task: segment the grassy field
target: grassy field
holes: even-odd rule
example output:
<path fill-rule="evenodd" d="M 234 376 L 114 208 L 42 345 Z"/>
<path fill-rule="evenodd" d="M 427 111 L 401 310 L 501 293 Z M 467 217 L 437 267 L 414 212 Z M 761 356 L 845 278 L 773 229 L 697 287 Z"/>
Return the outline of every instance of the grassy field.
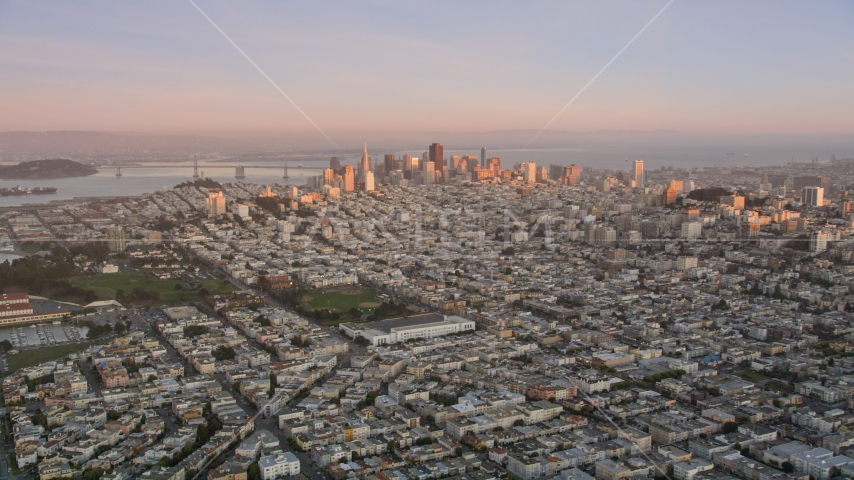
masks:
<path fill-rule="evenodd" d="M 304 304 L 306 308 L 315 309 L 325 309 L 342 313 L 350 311 L 353 308 L 357 308 L 365 312 L 372 310 L 380 305 L 375 290 L 360 286 L 351 286 L 332 289 L 319 289 L 309 291 L 304 299 Z"/>
<path fill-rule="evenodd" d="M 764 380 L 768 378 L 760 373 L 750 370 L 746 370 L 736 373 L 736 375 L 748 381 L 753 382 L 758 382 Z"/>
<path fill-rule="evenodd" d="M 21 368 L 32 366 L 45 362 L 58 359 L 72 353 L 79 352 L 98 342 L 93 341 L 73 344 L 68 344 L 53 346 L 30 350 L 24 350 L 17 354 L 6 356 L 9 369 L 13 372 Z"/>
<path fill-rule="evenodd" d="M 138 287 L 145 290 L 158 292 L 160 296 L 159 301 L 147 303 L 153 305 L 163 305 L 195 301 L 199 299 L 198 290 L 189 290 L 190 286 L 183 281 L 170 279 L 160 280 L 149 274 L 130 272 L 120 272 L 111 274 L 93 275 L 71 278 L 72 285 L 93 290 L 100 300 L 116 299 L 116 290 L 123 290 L 126 295 L 130 295 L 134 288 Z M 204 288 L 212 294 L 226 293 L 235 290 L 231 284 L 216 280 L 207 280 L 196 287 Z M 181 285 L 182 290 L 176 290 L 174 285 Z"/>

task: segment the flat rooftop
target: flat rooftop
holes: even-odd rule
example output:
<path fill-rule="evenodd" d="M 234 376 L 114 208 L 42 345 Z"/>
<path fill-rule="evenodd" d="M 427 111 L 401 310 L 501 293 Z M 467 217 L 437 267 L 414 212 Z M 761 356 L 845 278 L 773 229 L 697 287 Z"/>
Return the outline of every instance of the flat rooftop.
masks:
<path fill-rule="evenodd" d="M 441 323 L 445 321 L 445 316 L 435 313 L 426 313 L 382 321 L 369 322 L 363 325 L 363 330 L 374 329 L 382 331 L 389 334 L 393 328 L 416 327 L 431 324 Z"/>

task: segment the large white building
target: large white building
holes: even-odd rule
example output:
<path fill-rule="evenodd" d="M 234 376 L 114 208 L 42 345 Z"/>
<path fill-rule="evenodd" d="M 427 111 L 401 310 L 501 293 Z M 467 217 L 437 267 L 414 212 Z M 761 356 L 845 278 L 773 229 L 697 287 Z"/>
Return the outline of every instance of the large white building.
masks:
<path fill-rule="evenodd" d="M 824 188 L 820 187 L 812 186 L 808 186 L 803 188 L 802 195 L 802 199 L 804 204 L 812 206 L 817 206 L 819 207 L 824 205 Z"/>
<path fill-rule="evenodd" d="M 373 346 L 391 344 L 405 341 L 416 338 L 432 338 L 460 332 L 475 330 L 475 322 L 458 316 L 445 316 L 433 313 L 429 313 L 388 320 L 365 323 L 344 323 L 339 326 L 340 331 L 353 338 L 362 337 L 370 341 Z"/>
<path fill-rule="evenodd" d="M 261 457 L 258 463 L 261 471 L 262 480 L 270 480 L 291 475 L 298 475 L 300 472 L 300 461 L 292 452 L 284 452 L 276 455 L 269 455 Z"/>
<path fill-rule="evenodd" d="M 686 222 L 681 224 L 681 238 L 690 239 L 696 239 L 700 237 L 702 232 L 702 224 L 699 222 Z"/>

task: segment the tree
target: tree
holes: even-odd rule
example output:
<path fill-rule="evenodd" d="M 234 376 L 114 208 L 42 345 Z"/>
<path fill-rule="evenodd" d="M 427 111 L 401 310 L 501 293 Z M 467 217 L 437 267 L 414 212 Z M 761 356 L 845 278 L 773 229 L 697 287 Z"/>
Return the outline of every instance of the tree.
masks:
<path fill-rule="evenodd" d="M 198 292 L 198 294 L 200 297 L 204 297 L 208 295 L 209 295 L 210 292 L 205 288 L 201 288 Z"/>
<path fill-rule="evenodd" d="M 121 414 L 117 411 L 113 410 L 109 410 L 111 411 L 108 411 L 107 416 L 108 420 L 117 420 L 121 418 Z"/>
<path fill-rule="evenodd" d="M 47 427 L 47 420 L 46 415 L 40 410 L 38 410 L 33 414 L 32 419 L 33 424 L 38 425 L 40 425 L 44 427 Z"/>
<path fill-rule="evenodd" d="M 247 480 L 261 480 L 261 473 L 260 468 L 257 462 L 253 462 L 249 467 L 247 473 Z"/>
<path fill-rule="evenodd" d="M 207 425 L 205 424 L 200 424 L 197 428 L 197 434 L 196 443 L 199 445 L 203 445 L 210 437 Z"/>
<path fill-rule="evenodd" d="M 731 421 L 724 423 L 723 428 L 723 430 L 722 428 L 724 434 L 732 433 L 737 431 L 738 429 L 738 424 L 735 422 Z"/>
<path fill-rule="evenodd" d="M 102 477 L 104 473 L 103 469 L 99 468 L 93 468 L 95 469 L 88 468 L 83 471 L 82 478 L 84 480 L 97 480 Z"/>
<path fill-rule="evenodd" d="M 13 349 L 13 345 L 12 344 L 8 339 L 3 339 L 5 340 L 0 341 L 0 350 L 2 350 L 9 351 Z"/>
<path fill-rule="evenodd" d="M 125 333 L 126 328 L 124 323 L 122 322 L 117 322 L 114 328 L 114 330 L 116 334 L 121 335 Z"/>
<path fill-rule="evenodd" d="M 231 360 L 235 358 L 236 354 L 233 348 L 228 346 L 220 345 L 212 352 L 212 356 L 219 361 L 227 360 Z"/>
<path fill-rule="evenodd" d="M 520 419 L 518 419 L 514 422 L 514 426 L 524 426 L 524 420 Z"/>
<path fill-rule="evenodd" d="M 191 338 L 200 335 L 206 334 L 210 332 L 210 330 L 208 327 L 200 325 L 193 325 L 185 328 L 183 332 L 185 337 Z"/>

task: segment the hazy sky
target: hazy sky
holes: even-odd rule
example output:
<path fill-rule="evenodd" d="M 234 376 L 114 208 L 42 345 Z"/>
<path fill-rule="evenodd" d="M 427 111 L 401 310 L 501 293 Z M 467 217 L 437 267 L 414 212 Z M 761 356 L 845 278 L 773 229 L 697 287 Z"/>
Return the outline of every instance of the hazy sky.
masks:
<path fill-rule="evenodd" d="M 540 129 L 665 5 L 667 0 L 596 2 L 437 2 L 231 2 L 196 0 L 200 7 L 329 135 L 364 132 L 476 132 L 511 129 Z M 313 131 L 312 127 L 188 1 L 107 2 L 0 1 L 0 131 L 64 129 L 164 133 L 239 133 Z M 854 133 L 854 1 L 804 1 L 676 0 L 550 128 L 576 131 L 661 129 L 713 133 Z"/>

